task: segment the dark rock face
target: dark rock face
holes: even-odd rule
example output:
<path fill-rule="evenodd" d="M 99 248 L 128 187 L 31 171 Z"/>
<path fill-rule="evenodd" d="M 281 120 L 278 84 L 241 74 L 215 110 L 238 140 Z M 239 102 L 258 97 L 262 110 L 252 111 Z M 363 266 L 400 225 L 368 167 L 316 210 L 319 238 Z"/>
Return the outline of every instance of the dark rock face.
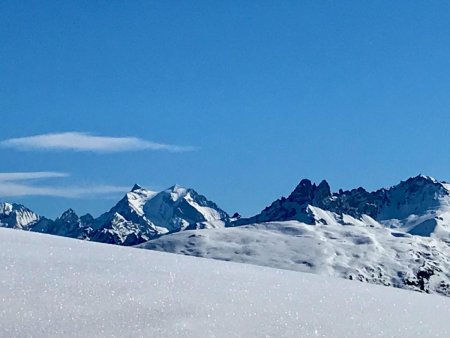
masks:
<path fill-rule="evenodd" d="M 241 215 L 237 212 L 236 212 L 230 217 L 233 219 L 240 219 L 241 217 Z"/>
<path fill-rule="evenodd" d="M 301 204 L 312 201 L 314 198 L 317 187 L 311 181 L 307 179 L 303 179 L 289 196 L 288 199 L 292 201 L 296 201 L 297 203 Z"/>
<path fill-rule="evenodd" d="M 321 204 L 327 199 L 331 198 L 331 191 L 328 182 L 324 180 L 317 186 L 307 179 L 303 179 L 289 196 L 287 199 L 291 201 L 294 201 L 299 204 L 303 204 L 307 203 Z"/>
<path fill-rule="evenodd" d="M 418 175 L 388 189 L 380 189 L 373 192 L 369 192 L 361 187 L 347 191 L 340 190 L 332 194 L 328 182 L 324 180 L 318 185 L 304 178 L 287 198 L 282 197 L 263 210 L 260 214 L 250 218 L 237 220 L 232 224 L 241 225 L 261 222 L 290 220 L 297 220 L 311 224 L 317 221 L 311 217 L 307 209 L 309 205 L 333 212 L 340 215 L 345 214 L 358 218 L 365 214 L 377 220 L 396 219 L 405 218 L 412 214 L 431 209 L 438 206 L 440 197 L 449 195 L 449 191 L 439 182 L 430 177 Z"/>
<path fill-rule="evenodd" d="M 71 209 L 68 209 L 58 218 L 54 221 L 44 218 L 41 219 L 38 223 L 33 226 L 32 231 L 44 233 L 66 237 L 82 239 L 88 239 L 90 235 L 92 230 L 91 226 L 94 219 L 91 215 L 88 214 L 80 217 Z"/>

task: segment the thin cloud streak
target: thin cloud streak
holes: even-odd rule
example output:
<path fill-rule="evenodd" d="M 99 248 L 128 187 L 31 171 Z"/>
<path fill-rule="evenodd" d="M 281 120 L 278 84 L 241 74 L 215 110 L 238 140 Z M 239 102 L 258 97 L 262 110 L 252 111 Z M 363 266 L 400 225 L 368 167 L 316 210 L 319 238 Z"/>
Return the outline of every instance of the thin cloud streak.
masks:
<path fill-rule="evenodd" d="M 6 173 L 0 173 L 0 197 L 36 196 L 48 196 L 70 198 L 83 198 L 96 197 L 103 195 L 122 193 L 129 191 L 129 187 L 109 185 L 72 186 L 59 186 L 37 185 L 22 182 L 25 181 L 35 179 L 60 178 L 69 177 L 70 175 L 66 173 L 56 172 L 10 172 Z"/>
<path fill-rule="evenodd" d="M 62 133 L 53 133 L 17 138 L 8 139 L 0 142 L 0 146 L 22 150 L 68 150 L 81 152 L 85 151 L 90 152 L 107 153 L 129 151 L 149 150 L 175 152 L 183 152 L 196 150 L 196 147 L 174 145 L 158 143 L 135 137 L 116 137 L 98 136 L 82 132 L 66 132 Z"/>
<path fill-rule="evenodd" d="M 129 187 L 104 185 L 84 187 L 78 187 L 74 186 L 62 187 L 38 186 L 9 182 L 0 182 L 0 197 L 39 196 L 46 196 L 70 198 L 82 198 L 97 197 L 100 195 L 105 195 L 115 193 L 123 193 L 129 190 Z"/>
<path fill-rule="evenodd" d="M 59 178 L 71 176 L 69 174 L 60 172 L 48 172 L 44 171 L 42 172 L 14 172 L 0 173 L 0 182 L 5 181 L 12 181 L 29 180 L 36 179 L 55 178 Z"/>

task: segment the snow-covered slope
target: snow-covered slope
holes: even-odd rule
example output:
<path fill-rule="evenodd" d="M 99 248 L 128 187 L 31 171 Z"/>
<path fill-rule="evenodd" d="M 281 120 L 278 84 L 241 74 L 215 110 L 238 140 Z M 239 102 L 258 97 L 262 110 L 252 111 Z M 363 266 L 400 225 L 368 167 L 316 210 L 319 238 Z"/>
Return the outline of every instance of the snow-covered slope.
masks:
<path fill-rule="evenodd" d="M 450 247 L 443 242 L 435 239 L 415 236 L 384 228 L 368 227 L 364 225 L 342 225 L 337 223 L 310 225 L 296 221 L 265 223 L 230 228 L 199 231 L 189 231 L 168 235 L 150 241 L 138 247 L 148 249 L 222 260 L 248 263 L 349 279 L 424 292 L 450 296 Z M 330 220 L 334 217 L 322 211 Z"/>
<path fill-rule="evenodd" d="M 450 299 L 442 297 L 426 296 L 416 293 L 289 271 L 127 248 L 7 229 L 0 229 L 2 248 L 0 252 L 0 303 L 0 336 L 7 337 L 249 337 L 450 337 Z"/>

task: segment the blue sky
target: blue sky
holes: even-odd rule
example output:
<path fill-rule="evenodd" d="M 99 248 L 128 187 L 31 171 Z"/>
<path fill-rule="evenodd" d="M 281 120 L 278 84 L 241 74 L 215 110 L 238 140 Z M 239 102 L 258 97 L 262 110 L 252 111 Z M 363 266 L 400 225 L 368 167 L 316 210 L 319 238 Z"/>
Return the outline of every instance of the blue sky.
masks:
<path fill-rule="evenodd" d="M 450 4 L 445 1 L 198 1 L 194 3 L 183 1 L 5 1 L 0 2 L 0 116 L 1 122 L 0 173 L 39 172 L 32 177 L 3 178 L 0 200 L 19 201 L 40 213 L 54 217 L 69 207 L 96 215 L 112 206 L 126 188 L 137 182 L 151 189 L 159 190 L 177 183 L 194 188 L 216 202 L 227 211 L 253 215 L 279 196 L 288 194 L 303 177 L 318 181 L 326 177 L 334 190 L 365 186 L 368 190 L 390 185 L 421 172 L 443 180 L 450 180 L 450 163 L 448 135 L 450 123 Z M 10 196 L 20 187 L 22 196 Z M 34 135 L 47 135 L 37 139 L 26 138 Z"/>

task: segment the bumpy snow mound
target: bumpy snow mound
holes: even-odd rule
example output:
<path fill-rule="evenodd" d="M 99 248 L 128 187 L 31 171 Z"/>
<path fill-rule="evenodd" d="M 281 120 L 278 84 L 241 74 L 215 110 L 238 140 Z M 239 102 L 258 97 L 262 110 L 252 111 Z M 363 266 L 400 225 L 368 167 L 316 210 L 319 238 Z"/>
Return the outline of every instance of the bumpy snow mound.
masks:
<path fill-rule="evenodd" d="M 352 224 L 349 216 L 346 220 L 346 226 L 332 221 L 333 214 L 315 208 L 314 213 L 330 224 L 311 225 L 294 221 L 265 223 L 222 229 L 183 232 L 160 237 L 139 246 L 143 248 L 201 257 L 267 266 L 362 281 L 382 285 L 450 296 L 450 247 L 441 241 L 434 239 L 414 236 L 382 227 L 368 227 L 362 222 Z"/>
<path fill-rule="evenodd" d="M 0 253 L 0 299 L 2 304 L 0 314 L 0 337 L 238 337 L 450 337 L 450 303 L 448 298 L 428 296 L 415 293 L 289 271 L 189 257 L 82 241 L 0 228 L 0 239 L 3 244 Z"/>

